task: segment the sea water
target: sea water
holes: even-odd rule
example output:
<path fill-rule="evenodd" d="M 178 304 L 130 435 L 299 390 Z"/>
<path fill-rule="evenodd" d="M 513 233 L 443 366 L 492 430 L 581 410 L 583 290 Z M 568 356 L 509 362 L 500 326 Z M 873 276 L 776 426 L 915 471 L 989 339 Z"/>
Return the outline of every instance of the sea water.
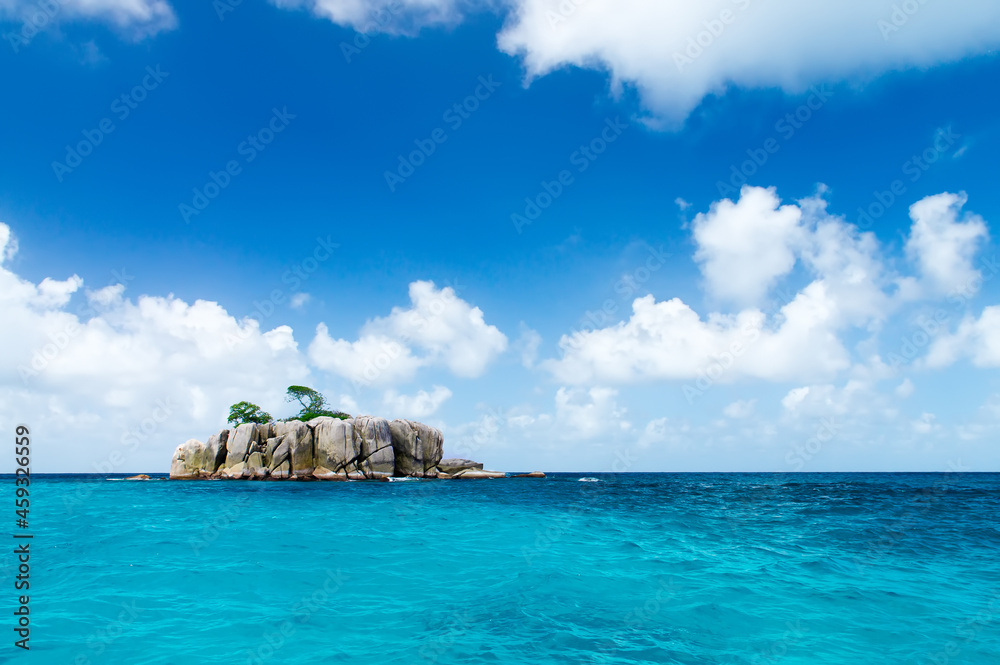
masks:
<path fill-rule="evenodd" d="M 1000 474 L 554 474 L 545 479 L 394 482 L 252 482 L 112 481 L 103 476 L 34 477 L 31 486 L 30 652 L 14 649 L 15 556 L 0 561 L 5 617 L 0 658 L 16 662 L 84 664 L 335 663 L 577 663 L 1000 664 Z"/>

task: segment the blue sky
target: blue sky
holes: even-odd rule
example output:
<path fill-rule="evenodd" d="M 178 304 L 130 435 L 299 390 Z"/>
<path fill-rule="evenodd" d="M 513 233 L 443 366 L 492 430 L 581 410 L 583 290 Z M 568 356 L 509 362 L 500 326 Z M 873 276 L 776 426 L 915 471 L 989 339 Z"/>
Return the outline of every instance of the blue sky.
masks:
<path fill-rule="evenodd" d="M 285 385 L 306 382 L 352 413 L 415 418 L 443 428 L 448 450 L 502 469 L 607 470 L 624 458 L 630 470 L 998 470 L 1000 322 L 995 262 L 997 118 L 997 8 L 982 2 L 907 5 L 851 2 L 809 13 L 791 3 L 714 2 L 693 9 L 676 3 L 520 0 L 486 3 L 441 0 L 185 3 L 66 0 L 51 7 L 15 0 L 0 5 L 0 79 L 8 93 L 0 129 L 0 208 L 4 327 L 0 425 L 34 425 L 38 471 L 163 471 L 176 444 L 221 428 L 230 403 L 246 398 L 283 417 Z"/>

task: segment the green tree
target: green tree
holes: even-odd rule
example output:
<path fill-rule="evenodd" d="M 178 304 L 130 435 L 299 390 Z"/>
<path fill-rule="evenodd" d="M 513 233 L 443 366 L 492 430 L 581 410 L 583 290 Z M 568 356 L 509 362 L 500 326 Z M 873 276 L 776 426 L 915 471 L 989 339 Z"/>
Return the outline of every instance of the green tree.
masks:
<path fill-rule="evenodd" d="M 227 421 L 235 426 L 247 423 L 256 423 L 261 424 L 269 422 L 273 420 L 270 414 L 264 411 L 258 406 L 252 403 L 245 401 L 241 401 L 231 406 L 229 416 Z"/>
<path fill-rule="evenodd" d="M 301 406 L 300 412 L 287 420 L 296 420 L 307 421 L 320 416 L 328 416 L 346 419 L 351 415 L 338 411 L 328 411 L 325 397 L 315 390 L 304 386 L 293 385 L 286 389 L 286 402 L 298 402 Z"/>

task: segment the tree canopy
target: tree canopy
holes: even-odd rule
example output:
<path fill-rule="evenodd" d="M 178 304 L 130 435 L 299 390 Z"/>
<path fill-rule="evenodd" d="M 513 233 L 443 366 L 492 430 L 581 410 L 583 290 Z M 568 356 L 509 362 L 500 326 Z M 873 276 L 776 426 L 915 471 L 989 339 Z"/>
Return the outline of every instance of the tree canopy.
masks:
<path fill-rule="evenodd" d="M 228 421 L 235 426 L 248 423 L 256 423 L 261 424 L 269 422 L 273 420 L 270 414 L 264 411 L 258 405 L 245 401 L 241 401 L 231 406 Z"/>
<path fill-rule="evenodd" d="M 350 414 L 339 411 L 330 410 L 326 408 L 327 404 L 325 397 L 314 389 L 304 386 L 293 385 L 288 387 L 286 393 L 286 402 L 298 402 L 301 407 L 299 413 L 284 420 L 289 421 L 294 420 L 307 421 L 320 416 L 328 416 L 344 419 L 351 418 Z M 231 406 L 228 421 L 235 426 L 248 423 L 254 423 L 263 424 L 275 420 L 272 416 L 255 404 L 246 401 L 242 401 Z"/>
<path fill-rule="evenodd" d="M 286 402 L 298 402 L 301 406 L 300 412 L 287 420 L 296 420 L 307 421 L 320 416 L 327 416 L 345 419 L 351 415 L 338 411 L 333 411 L 326 408 L 327 404 L 325 397 L 317 391 L 306 386 L 292 385 L 286 389 Z"/>

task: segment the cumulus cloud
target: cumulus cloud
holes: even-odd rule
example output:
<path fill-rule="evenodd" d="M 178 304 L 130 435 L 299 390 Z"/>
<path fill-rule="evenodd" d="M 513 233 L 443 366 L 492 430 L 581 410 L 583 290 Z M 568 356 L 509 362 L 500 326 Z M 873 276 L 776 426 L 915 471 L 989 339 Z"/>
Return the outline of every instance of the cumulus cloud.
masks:
<path fill-rule="evenodd" d="M 569 65 L 609 71 L 615 90 L 629 83 L 639 90 L 648 109 L 667 122 L 681 122 L 707 95 L 723 93 L 730 86 L 749 88 L 772 87 L 798 93 L 816 82 L 867 76 L 904 67 L 933 65 L 988 51 L 1000 41 L 1000 7 L 985 0 L 958 0 L 950 4 L 920 3 L 915 14 L 899 16 L 898 4 L 888 0 L 855 0 L 819 5 L 786 0 L 763 2 L 752 0 L 718 0 L 698 3 L 662 2 L 655 0 L 591 0 L 581 3 L 552 0 L 518 0 L 498 41 L 502 51 L 522 55 L 529 79 Z"/>
<path fill-rule="evenodd" d="M 635 300 L 628 320 L 600 329 L 578 331 L 560 338 L 561 357 L 541 363 L 562 383 L 611 385 L 653 380 L 697 379 L 701 383 L 726 383 L 747 378 L 775 381 L 825 381 L 852 366 L 852 356 L 843 336 L 854 328 L 874 336 L 888 318 L 916 299 L 943 298 L 943 290 L 970 284 L 980 275 L 971 265 L 980 244 L 987 234 L 985 221 L 973 214 L 957 219 L 965 197 L 945 194 L 925 198 L 914 205 L 914 224 L 906 243 L 920 267 L 921 277 L 904 276 L 887 269 L 876 237 L 828 211 L 823 186 L 817 195 L 783 206 L 773 190 L 745 186 L 738 201 L 720 201 L 696 217 L 691 229 L 708 295 L 745 306 L 735 313 L 712 312 L 703 317 L 678 297 L 658 302 L 652 294 Z M 946 364 L 967 353 L 981 366 L 1000 361 L 1000 334 L 993 335 L 994 313 L 987 310 L 979 321 L 965 321 L 954 335 L 942 334 L 931 349 L 929 364 Z M 777 284 L 798 266 L 812 278 L 804 287 L 777 300 L 767 300 Z M 877 354 L 865 362 L 881 363 Z"/>
<path fill-rule="evenodd" d="M 387 385 L 411 380 L 419 368 L 427 364 L 426 360 L 415 355 L 409 347 L 386 335 L 366 334 L 354 341 L 332 338 L 326 324 L 320 323 L 317 327 L 315 336 L 308 349 L 309 358 L 313 364 L 322 369 L 335 373 L 360 385 Z"/>
<path fill-rule="evenodd" d="M 781 205 L 774 188 L 744 187 L 737 202 L 726 199 L 713 203 L 708 213 L 699 213 L 692 222 L 694 240 L 698 247 L 695 256 L 704 277 L 709 295 L 724 301 L 745 305 L 759 304 L 778 278 L 791 271 L 796 261 L 795 248 L 803 243 L 803 231 L 801 226 L 802 210 L 796 205 Z"/>
<path fill-rule="evenodd" d="M 613 435 L 616 430 L 631 430 L 631 424 L 624 419 L 626 410 L 617 403 L 617 390 L 595 386 L 587 390 L 562 387 L 557 390 L 555 398 L 556 411 L 555 419 L 558 429 L 574 438 L 588 439 L 603 435 Z"/>
<path fill-rule="evenodd" d="M 309 357 L 315 365 L 363 385 L 383 385 L 412 379 L 418 368 L 425 366 L 444 366 L 457 376 L 469 378 L 480 376 L 494 359 L 507 349 L 508 338 L 495 327 L 485 323 L 483 311 L 458 297 L 451 287 L 437 288 L 432 281 L 417 281 L 409 285 L 411 306 L 407 308 L 394 307 L 388 316 L 371 320 L 364 325 L 357 340 L 333 339 L 326 324 L 319 324 L 315 338 L 309 349 Z"/>
<path fill-rule="evenodd" d="M 193 436 L 203 437 L 223 424 L 230 404 L 247 398 L 271 409 L 281 405 L 284 386 L 308 381 L 310 372 L 288 326 L 263 331 L 255 319 L 238 320 L 214 302 L 200 300 L 190 303 L 174 297 L 140 296 L 133 300 L 124 297 L 124 286 L 117 284 L 77 295 L 84 284 L 82 278 L 46 279 L 34 284 L 0 264 L 0 310 L 4 320 L 17 323 L 0 328 L 0 377 L 0 418 L 8 427 L 23 421 L 36 428 L 37 447 L 36 466 L 47 471 L 124 471 L 164 469 L 176 444 Z M 9 242 L 9 228 L 0 223 L 0 241 Z"/>
<path fill-rule="evenodd" d="M 969 358 L 976 367 L 1000 367 L 1000 306 L 986 306 L 978 318 L 968 316 L 962 320 L 955 331 L 940 334 L 934 338 L 925 360 L 926 367 L 937 368 L 947 366 L 962 358 Z"/>
<path fill-rule="evenodd" d="M 756 401 L 754 398 L 749 400 L 738 400 L 729 404 L 723 409 L 723 413 L 727 418 L 736 419 L 742 419 L 747 418 L 754 414 Z"/>
<path fill-rule="evenodd" d="M 977 283 L 980 273 L 973 266 L 973 259 L 980 246 L 988 237 L 987 225 L 982 218 L 969 212 L 960 218 L 959 213 L 968 200 L 965 194 L 943 193 L 925 198 L 910 207 L 911 229 L 905 248 L 907 255 L 916 262 L 928 288 L 938 294 L 965 293 Z"/>
<path fill-rule="evenodd" d="M 657 303 L 651 294 L 633 301 L 633 314 L 628 321 L 609 328 L 577 332 L 560 339 L 563 358 L 545 362 L 559 380 L 569 383 L 620 383 L 664 379 L 694 379 L 707 374 L 714 381 L 727 382 L 746 377 L 779 380 L 830 375 L 849 366 L 848 353 L 837 337 L 831 323 L 835 318 L 836 306 L 830 299 L 822 283 L 814 282 L 781 310 L 784 322 L 774 329 L 765 328 L 763 316 L 758 310 L 746 310 L 734 316 L 715 314 L 703 319 L 679 298 Z"/>
<path fill-rule="evenodd" d="M 383 405 L 389 418 L 411 418 L 416 419 L 428 417 L 436 412 L 442 404 L 452 396 L 451 390 L 442 386 L 434 386 L 431 391 L 421 390 L 413 395 L 400 394 L 394 389 L 387 390 L 383 396 Z"/>

